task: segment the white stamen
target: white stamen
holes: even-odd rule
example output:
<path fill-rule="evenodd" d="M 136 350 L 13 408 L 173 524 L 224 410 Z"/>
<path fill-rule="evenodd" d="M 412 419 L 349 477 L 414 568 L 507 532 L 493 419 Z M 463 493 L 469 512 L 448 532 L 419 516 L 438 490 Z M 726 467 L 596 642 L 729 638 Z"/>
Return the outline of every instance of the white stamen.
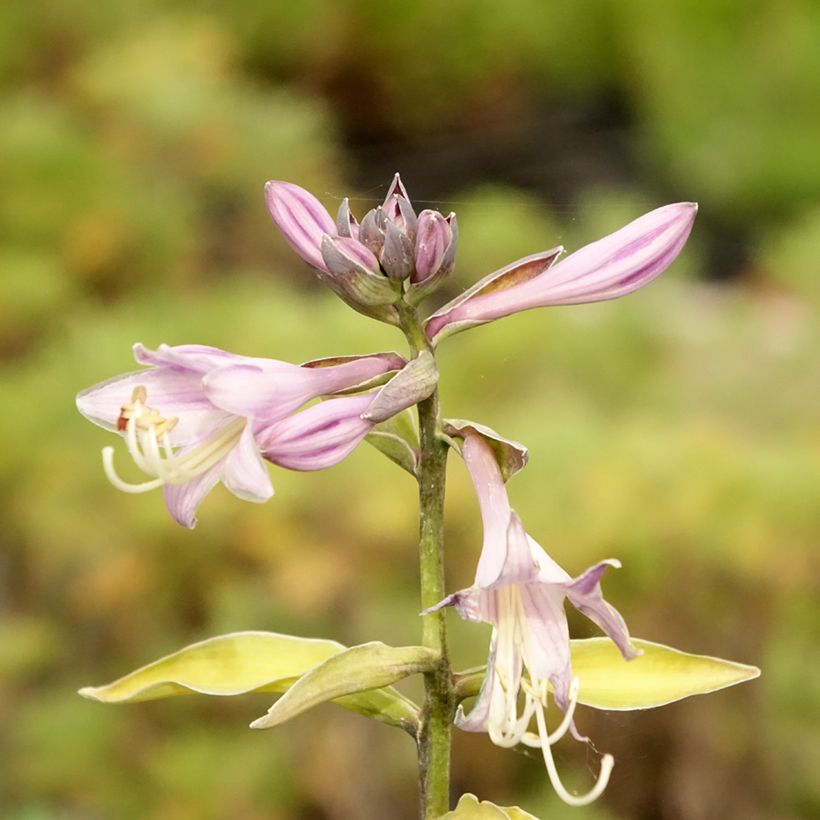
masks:
<path fill-rule="evenodd" d="M 545 741 L 542 745 L 542 753 L 551 783 L 555 791 L 562 800 L 569 805 L 576 807 L 587 805 L 595 801 L 606 790 L 614 763 L 614 758 L 609 753 L 603 756 L 597 781 L 592 789 L 584 795 L 579 796 L 570 794 L 563 785 L 557 771 L 551 750 L 551 745 Z M 540 736 L 548 741 L 549 737 L 546 725 L 543 706 L 539 702 L 536 715 Z"/>
<path fill-rule="evenodd" d="M 551 734 L 548 730 L 545 713 L 548 701 L 549 680 L 532 678 L 532 672 L 527 663 L 527 658 L 537 657 L 538 648 L 533 646 L 522 598 L 516 586 L 512 584 L 498 590 L 498 605 L 500 612 L 497 623 L 496 646 L 499 654 L 512 652 L 517 656 L 512 660 L 515 664 L 523 662 L 527 672 L 521 678 L 519 686 L 525 698 L 522 714 L 518 716 L 517 691 L 513 691 L 512 682 L 508 677 L 509 665 L 504 662 L 511 659 L 497 656 L 494 669 L 499 684 L 494 689 L 487 722 L 487 731 L 494 744 L 504 747 L 511 747 L 520 743 L 532 748 L 540 748 L 552 786 L 560 798 L 569 805 L 576 806 L 588 805 L 597 799 L 607 787 L 615 759 L 609 753 L 603 756 L 597 781 L 590 791 L 580 796 L 570 794 L 562 784 L 552 755 L 551 746 L 565 736 L 571 727 L 580 689 L 580 680 L 574 676 L 569 687 L 567 708 L 559 725 Z M 529 723 L 535 713 L 538 733 L 528 731 Z"/>
<path fill-rule="evenodd" d="M 246 418 L 235 418 L 197 446 L 181 454 L 174 451 L 168 434 L 176 422 L 174 418 L 166 419 L 143 403 L 146 397 L 144 389 L 136 388 L 134 392 L 131 404 L 123 408 L 121 420 L 125 422 L 124 440 L 128 451 L 137 466 L 141 471 L 154 478 L 146 482 L 136 483 L 127 482 L 118 475 L 113 464 L 113 447 L 105 447 L 102 452 L 104 471 L 110 482 L 120 490 L 130 493 L 140 493 L 152 490 L 167 484 L 177 485 L 187 483 L 209 470 L 228 454 L 237 444 L 246 424 Z"/>

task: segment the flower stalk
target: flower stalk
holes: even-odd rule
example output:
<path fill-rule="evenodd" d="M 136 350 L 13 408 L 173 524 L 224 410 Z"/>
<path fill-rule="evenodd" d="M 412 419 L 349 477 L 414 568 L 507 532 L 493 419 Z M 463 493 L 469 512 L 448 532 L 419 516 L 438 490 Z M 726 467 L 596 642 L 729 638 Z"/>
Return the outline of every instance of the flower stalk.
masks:
<path fill-rule="evenodd" d="M 436 818 L 449 811 L 449 785 L 451 736 L 456 704 L 447 646 L 446 621 L 439 609 L 424 615 L 422 623 L 422 645 L 435 651 L 440 659 L 434 669 L 424 675 L 425 696 L 417 741 L 418 748 L 421 818 Z M 421 608 L 427 610 L 437 602 L 445 592 L 443 540 L 443 522 L 446 467 L 448 447 L 442 438 L 438 394 L 436 389 L 428 398 L 418 404 L 420 459 L 418 474 L 419 492 L 419 552 Z M 400 302 L 398 306 L 402 325 L 413 354 L 430 349 L 414 308 Z"/>

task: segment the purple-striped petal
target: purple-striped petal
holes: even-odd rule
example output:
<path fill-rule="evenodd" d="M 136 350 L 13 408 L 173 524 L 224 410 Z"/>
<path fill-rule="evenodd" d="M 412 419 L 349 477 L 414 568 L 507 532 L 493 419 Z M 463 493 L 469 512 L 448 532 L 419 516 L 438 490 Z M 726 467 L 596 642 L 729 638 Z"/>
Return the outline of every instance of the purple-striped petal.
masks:
<path fill-rule="evenodd" d="M 621 563 L 616 560 L 610 559 L 598 563 L 570 582 L 563 585 L 566 595 L 579 612 L 585 615 L 603 630 L 618 647 L 625 659 L 633 658 L 641 654 L 630 642 L 629 633 L 623 618 L 617 610 L 605 601 L 600 586 L 600 578 L 608 566 L 619 568 Z"/>
<path fill-rule="evenodd" d="M 200 377 L 198 373 L 168 368 L 157 368 L 132 372 L 117 376 L 81 391 L 76 398 L 76 405 L 81 414 L 94 423 L 112 432 L 117 432 L 117 421 L 124 406 L 131 403 L 134 388 L 141 386 L 146 388 L 148 404 L 166 418 L 175 417 L 179 419 L 171 433 L 171 440 L 175 446 L 184 445 L 194 439 L 201 438 L 226 418 L 226 414 L 212 405 L 203 392 Z"/>
<path fill-rule="evenodd" d="M 544 274 L 554 263 L 563 250 L 562 245 L 557 247 L 520 259 L 484 277 L 429 317 L 425 326 L 425 332 L 431 340 L 438 341 L 443 337 L 485 321 L 468 318 L 462 318 L 461 314 L 475 299 L 488 298 L 496 294 L 522 285 Z"/>
<path fill-rule="evenodd" d="M 154 350 L 149 349 L 140 343 L 136 343 L 133 347 L 134 358 L 139 364 L 160 368 L 164 367 L 182 369 L 200 373 L 205 373 L 217 367 L 221 367 L 230 364 L 252 362 L 253 358 L 230 353 L 214 347 L 194 344 L 171 346 L 162 343 Z"/>
<path fill-rule="evenodd" d="M 415 247 L 415 272 L 412 279 L 415 284 L 437 273 L 452 242 L 453 234 L 450 222 L 437 211 L 429 210 L 423 210 L 419 216 Z"/>
<path fill-rule="evenodd" d="M 696 203 L 675 203 L 649 212 L 616 232 L 579 250 L 557 264 L 533 277 L 507 288 L 490 292 L 475 292 L 466 298 L 462 296 L 431 317 L 427 327 L 428 336 L 440 338 L 452 332 L 536 307 L 586 303 L 614 299 L 632 292 L 651 282 L 670 265 L 679 254 L 690 234 L 697 210 Z"/>
<path fill-rule="evenodd" d="M 275 360 L 258 359 L 255 364 L 243 364 L 218 369 L 206 375 L 202 380 L 202 390 L 214 405 L 233 414 L 270 422 L 283 418 L 313 398 L 358 386 L 403 364 L 403 360 L 394 354 L 354 357 L 338 364 L 301 366 Z"/>
<path fill-rule="evenodd" d="M 331 399 L 295 414 L 262 430 L 257 433 L 257 443 L 266 459 L 281 466 L 300 471 L 318 470 L 334 465 L 345 458 L 363 439 L 372 428 L 372 423 L 363 420 L 360 415 L 366 410 L 373 398 L 372 393 L 359 396 L 354 396 Z"/>
<path fill-rule="evenodd" d="M 288 243 L 299 256 L 318 270 L 326 270 L 320 249 L 322 237 L 326 234 L 336 235 L 336 224 L 328 212 L 315 196 L 298 186 L 291 183 L 279 181 L 269 181 L 265 187 L 265 197 L 272 219 Z"/>
<path fill-rule="evenodd" d="M 488 588 L 496 581 L 502 572 L 507 554 L 507 535 L 512 513 L 501 472 L 492 449 L 480 436 L 468 432 L 465 436 L 462 454 L 475 490 L 478 501 L 484 529 L 484 539 L 475 579 L 475 585 L 482 588 Z"/>

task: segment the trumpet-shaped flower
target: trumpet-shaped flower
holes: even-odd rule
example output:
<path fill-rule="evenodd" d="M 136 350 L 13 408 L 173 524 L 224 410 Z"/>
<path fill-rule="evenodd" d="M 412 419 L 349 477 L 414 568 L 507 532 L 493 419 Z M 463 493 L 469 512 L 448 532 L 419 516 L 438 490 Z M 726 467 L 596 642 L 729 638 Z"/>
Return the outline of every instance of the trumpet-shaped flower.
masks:
<path fill-rule="evenodd" d="M 573 580 L 524 530 L 522 524 L 510 506 L 502 475 L 493 451 L 480 435 L 469 431 L 464 434 L 463 455 L 476 490 L 484 527 L 484 542 L 473 586 L 450 595 L 433 608 L 453 605 L 464 619 L 489 623 L 493 626 L 487 671 L 478 699 L 468 715 L 459 707 L 455 723 L 465 731 L 487 731 L 494 743 L 503 746 L 526 745 L 541 749 L 550 779 L 558 794 L 567 802 L 579 806 L 598 798 L 606 786 L 614 760 L 608 754 L 603 758 L 598 782 L 588 794 L 579 797 L 569 794 L 559 780 L 550 747 L 569 730 L 581 740 L 572 723 L 579 682 L 572 676 L 568 625 L 563 603 L 566 598 L 613 640 L 627 660 L 637 655 L 621 615 L 603 599 L 599 583 L 606 566 L 620 566 L 616 560 L 601 561 Z M 547 728 L 545 713 L 549 688 L 564 716 L 559 727 L 550 733 Z M 538 733 L 529 731 L 534 716 Z M 523 706 L 519 710 L 519 693 L 523 693 Z"/>
<path fill-rule="evenodd" d="M 560 247 L 522 259 L 484 278 L 431 316 L 425 326 L 429 339 L 436 341 L 464 329 L 537 307 L 586 303 L 614 299 L 632 292 L 651 282 L 671 264 L 681 251 L 690 233 L 697 210 L 697 204 L 684 202 L 665 206 L 645 214 L 614 233 L 584 247 L 557 263 L 556 259 L 564 249 Z"/>
<path fill-rule="evenodd" d="M 263 502 L 274 493 L 258 442 L 260 434 L 315 397 L 359 386 L 403 366 L 404 361 L 394 353 L 296 365 L 275 360 L 245 357 L 201 345 L 161 346 L 155 352 L 137 344 L 134 348 L 135 359 L 147 369 L 120 375 L 80 392 L 76 406 L 87 419 L 122 436 L 135 465 L 149 478 L 136 484 L 122 479 L 114 466 L 114 447 L 103 448 L 104 471 L 114 486 L 126 492 L 139 493 L 162 487 L 167 508 L 178 523 L 193 528 L 197 506 L 219 480 L 234 494 L 248 501 Z"/>

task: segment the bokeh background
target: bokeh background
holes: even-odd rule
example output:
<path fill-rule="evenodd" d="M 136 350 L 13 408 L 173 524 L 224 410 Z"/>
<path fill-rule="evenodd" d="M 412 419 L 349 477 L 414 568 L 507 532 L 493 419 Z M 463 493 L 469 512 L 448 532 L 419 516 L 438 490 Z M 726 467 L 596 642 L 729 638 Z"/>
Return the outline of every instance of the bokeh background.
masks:
<path fill-rule="evenodd" d="M 108 708 L 74 695 L 192 641 L 231 630 L 264 629 L 358 641 L 414 642 L 418 635 L 414 483 L 367 445 L 326 474 L 275 473 L 276 499 L 262 507 L 243 504 L 219 488 L 206 500 L 193 534 L 172 523 L 156 494 L 133 497 L 113 491 L 100 470 L 99 449 L 110 440 L 75 413 L 72 396 L 84 386 L 133 367 L 130 345 L 195 342 L 291 360 L 402 347 L 398 333 L 352 313 L 319 285 L 271 226 L 261 194 L 266 178 L 289 179 L 316 192 L 332 212 L 347 193 L 360 213 L 377 203 L 399 169 L 417 205 L 459 212 L 461 261 L 445 297 L 514 258 L 562 243 L 572 250 L 665 201 L 699 200 L 701 207 L 691 242 L 674 267 L 647 290 L 618 302 L 528 313 L 454 338 L 440 352 L 446 414 L 474 417 L 531 446 L 531 465 L 509 488 L 529 531 L 573 574 L 602 557 L 620 557 L 625 568 L 606 578 L 606 590 L 637 636 L 760 665 L 765 673 L 753 684 L 642 714 L 581 712 L 578 723 L 617 763 L 610 788 L 598 805 L 573 811 L 555 803 L 539 758 L 494 748 L 485 735 L 456 737 L 453 788 L 552 818 L 800 818 L 820 815 L 820 621 L 818 617 L 820 269 L 820 5 L 810 0 L 691 2 L 491 0 L 343 0 L 99 3 L 89 0 L 11 1 L 0 7 L 0 814 L 14 820 L 62 818 L 317 818 L 413 818 L 416 762 L 410 741 L 392 730 L 327 705 L 271 733 L 245 728 L 270 705 L 263 695 L 229 700 L 186 699 Z M 461 464 L 452 463 L 448 490 L 449 588 L 470 583 L 481 538 L 476 506 Z M 487 632 L 452 620 L 452 652 L 461 668 L 484 662 Z M 579 789 L 589 784 L 599 757 L 567 741 L 557 748 L 560 771 Z M 592 634 L 589 625 L 573 617 L 575 635 Z"/>

